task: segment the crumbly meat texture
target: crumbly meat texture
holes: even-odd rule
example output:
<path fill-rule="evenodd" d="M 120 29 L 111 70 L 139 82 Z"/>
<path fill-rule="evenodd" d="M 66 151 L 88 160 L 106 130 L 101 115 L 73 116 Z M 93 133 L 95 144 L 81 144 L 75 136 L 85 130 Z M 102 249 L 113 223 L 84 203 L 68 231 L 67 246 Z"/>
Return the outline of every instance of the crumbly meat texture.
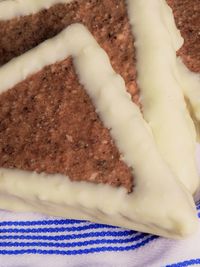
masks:
<path fill-rule="evenodd" d="M 124 185 L 130 193 L 133 181 L 130 169 L 120 159 L 120 155 L 112 141 L 108 129 L 104 128 L 91 102 L 84 89 L 79 83 L 72 64 L 72 60 L 69 58 L 61 62 L 47 67 L 41 71 L 15 86 L 13 89 L 2 94 L 0 98 L 0 166 L 8 168 L 16 168 L 40 172 L 55 173 L 59 173 L 67 175 L 73 180 L 81 180 L 101 183 L 107 183 L 116 186 Z"/>
<path fill-rule="evenodd" d="M 134 180 L 131 169 L 121 160 L 121 156 L 110 136 L 109 130 L 105 128 L 97 115 L 88 95 L 79 83 L 73 65 L 72 59 L 68 58 L 62 62 L 45 67 L 43 70 L 20 83 L 0 96 L 0 167 L 15 168 L 33 171 L 51 173 L 61 173 L 69 176 L 71 180 L 86 181 L 98 183 L 107 183 L 114 186 L 124 186 L 128 192 L 132 192 Z M 29 48 L 60 31 L 64 27 L 74 22 L 83 22 L 91 31 L 99 43 L 107 52 L 115 70 L 123 76 L 134 101 L 138 102 L 138 93 L 135 81 L 135 63 L 133 39 L 127 15 L 124 1 L 110 0 L 94 1 L 77 1 L 69 5 L 57 5 L 48 10 L 39 13 L 35 15 L 3 23 L 4 33 L 6 33 L 5 25 L 17 25 L 25 29 L 21 32 L 22 40 L 27 40 Z M 15 51 L 22 53 L 24 49 Z M 26 27 L 31 27 L 28 31 Z M 33 43 L 31 38 L 33 35 Z"/>
<path fill-rule="evenodd" d="M 198 72 L 200 73 L 200 0 L 167 0 L 169 5 L 172 7 L 174 14 L 177 27 L 179 28 L 184 39 L 184 44 L 178 53 L 182 58 L 184 62 L 191 71 Z"/>
<path fill-rule="evenodd" d="M 136 77 L 135 60 L 135 52 L 133 43 L 133 39 L 127 14 L 127 8 L 124 0 L 77 0 L 79 1 L 74 1 L 70 4 L 58 4 L 48 9 L 33 15 L 15 18 L 9 21 L 0 21 L 0 66 L 13 58 L 22 54 L 45 40 L 54 36 L 72 23 L 83 23 L 90 31 L 94 36 L 98 42 L 109 55 L 112 65 L 116 72 L 120 74 L 125 80 L 127 88 L 132 95 L 134 101 L 138 104 L 138 89 L 135 81 Z"/>

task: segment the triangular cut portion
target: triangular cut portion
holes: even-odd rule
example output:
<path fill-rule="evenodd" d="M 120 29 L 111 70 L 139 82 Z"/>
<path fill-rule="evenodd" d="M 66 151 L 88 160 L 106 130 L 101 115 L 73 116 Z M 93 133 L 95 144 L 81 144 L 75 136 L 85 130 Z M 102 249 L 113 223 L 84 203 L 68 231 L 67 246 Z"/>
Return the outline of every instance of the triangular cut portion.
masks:
<path fill-rule="evenodd" d="M 81 23 L 86 26 L 103 49 L 107 52 L 114 70 L 122 76 L 125 81 L 126 87 L 134 102 L 141 106 L 144 117 L 151 127 L 159 149 L 164 159 L 178 178 L 193 195 L 196 191 L 199 183 L 195 158 L 195 152 L 196 137 L 193 123 L 185 106 L 184 96 L 179 90 L 184 90 L 184 95 L 189 98 L 196 118 L 200 121 L 200 110 L 199 105 L 200 93 L 199 86 L 200 82 L 186 72 L 181 61 L 179 72 L 174 65 L 176 58 L 176 49 L 180 48 L 182 38 L 178 34 L 172 15 L 165 1 L 148 1 L 149 8 L 144 1 L 106 0 L 98 1 L 80 0 L 76 1 L 70 0 L 43 0 L 39 1 L 29 0 L 0 3 L 0 36 L 4 37 L 0 39 L 0 65 L 25 52 L 47 39 L 54 36 L 66 27 L 74 23 Z M 144 68 L 137 67 L 141 97 L 139 102 L 139 94 L 136 79 L 136 53 L 133 42 L 137 48 L 137 60 Z M 130 24 L 135 24 L 141 33 L 141 41 L 133 37 L 137 34 L 132 34 Z M 166 64 L 164 54 L 170 54 Z M 183 136 L 177 142 L 175 136 Z M 157 30 L 151 32 L 148 28 Z M 146 34 L 142 34 L 145 29 Z M 161 20 L 162 16 L 165 23 Z M 140 73 L 141 68 L 144 72 Z"/>
<path fill-rule="evenodd" d="M 138 230 L 171 237 L 179 237 L 191 233 L 196 227 L 197 220 L 193 201 L 190 194 L 183 188 L 162 158 L 153 139 L 152 134 L 139 109 L 133 102 L 129 93 L 127 93 L 125 83 L 121 76 L 114 71 L 110 63 L 108 55 L 99 45 L 89 31 L 81 24 L 72 24 L 54 38 L 43 43 L 34 49 L 11 61 L 0 69 L 0 85 L 2 112 L 4 118 L 4 123 L 1 127 L 2 134 L 2 167 L 0 171 L 0 207 L 20 211 L 32 210 L 65 217 L 80 218 L 117 225 Z M 10 139 L 6 132 L 12 134 L 10 128 L 15 132 Z M 73 58 L 74 70 L 70 56 Z M 121 180 L 116 182 L 115 177 Z M 107 174 L 102 178 L 102 173 Z"/>
<path fill-rule="evenodd" d="M 120 154 L 110 137 L 109 130 L 105 128 L 100 120 L 90 99 L 79 82 L 73 66 L 72 59 L 69 58 L 61 62 L 46 67 L 41 71 L 18 84 L 12 89 L 4 93 L 0 97 L 0 166 L 6 168 L 16 168 L 31 171 L 51 173 L 58 173 L 69 176 L 71 180 L 96 182 L 97 183 L 101 182 L 117 186 L 124 186 L 128 192 L 132 192 L 133 182 L 133 178 L 130 170 L 120 158 Z"/>
<path fill-rule="evenodd" d="M 113 144 L 108 131 L 102 125 L 89 98 L 79 83 L 72 65 L 72 60 L 68 59 L 63 62 L 50 66 L 27 81 L 17 86 L 1 98 L 2 108 L 10 102 L 17 104 L 9 106 L 16 109 L 1 114 L 1 124 L 6 130 L 11 122 L 14 128 L 18 124 L 19 130 L 17 136 L 11 127 L 7 133 L 1 132 L 2 155 L 0 162 L 3 167 L 14 167 L 41 172 L 69 174 L 72 179 L 105 182 L 118 186 L 123 185 L 131 193 L 133 185 L 133 179 L 129 169 L 120 159 L 120 155 Z M 0 32 L 4 37 L 0 42 L 0 47 L 2 64 L 16 56 L 26 51 L 46 39 L 53 36 L 67 26 L 75 22 L 83 22 L 108 54 L 115 71 L 121 74 L 134 101 L 138 103 L 138 90 L 135 82 L 136 78 L 133 38 L 127 14 L 125 1 L 109 0 L 111 1 L 63 1 L 53 1 L 53 5 L 47 9 L 36 12 L 35 14 L 11 18 L 0 22 Z M 17 40 L 17 44 L 13 44 L 13 38 Z M 26 159 L 29 154 L 29 160 Z"/>
<path fill-rule="evenodd" d="M 80 218 L 117 225 L 129 228 L 171 237 L 179 237 L 189 234 L 194 230 L 196 223 L 194 203 L 191 196 L 179 182 L 177 178 L 182 166 L 176 171 L 167 160 L 171 158 L 176 162 L 176 157 L 172 157 L 175 153 L 160 153 L 156 145 L 159 141 L 154 139 L 150 127 L 144 120 L 139 108 L 134 103 L 138 103 L 138 91 L 136 83 L 136 58 L 133 44 L 134 40 L 129 23 L 133 26 L 138 23 L 139 30 L 141 19 L 134 24 L 134 19 L 141 15 L 147 18 L 145 11 L 149 10 L 159 18 L 156 4 L 162 5 L 160 1 L 151 1 L 155 5 L 144 5 L 145 1 L 128 1 L 129 20 L 125 1 L 63 1 L 51 0 L 37 1 L 27 0 L 26 6 L 14 1 L 0 4 L 1 30 L 4 37 L 0 45 L 2 64 L 7 63 L 0 68 L 0 114 L 1 118 L 0 139 L 0 207 L 20 211 L 32 210 L 65 217 Z M 141 107 L 152 114 L 152 105 L 157 99 L 166 100 L 165 94 L 162 99 L 153 93 L 144 98 L 151 104 Z M 164 128 L 162 138 L 166 136 L 166 130 L 174 114 L 173 105 L 172 116 L 165 122 L 165 115 L 158 118 L 166 124 L 159 124 L 158 132 Z M 12 60 L 14 56 L 19 55 L 62 30 L 62 32 L 26 53 Z M 153 66 L 144 60 L 142 65 L 154 71 L 159 60 L 157 56 Z M 170 129 L 168 139 L 164 138 L 165 147 L 173 146 Z M 137 35 L 136 44 L 144 44 L 144 35 Z M 154 80 L 148 75 L 148 82 L 151 86 L 163 70 L 159 71 Z M 152 45 L 151 41 L 160 39 L 154 35 L 147 41 Z M 164 102 L 168 114 L 171 107 L 168 102 Z M 148 50 L 144 54 L 148 59 L 152 51 Z M 162 85 L 155 88 L 163 92 Z M 162 109 L 158 109 L 156 114 L 162 114 Z M 175 130 L 181 125 L 174 123 Z M 148 90 L 140 84 L 143 92 Z M 186 154 L 190 149 L 185 151 L 184 156 L 193 157 Z M 15 8 L 7 8 L 14 3 Z M 163 6 L 159 6 L 158 11 L 163 10 Z M 17 42 L 13 45 L 13 35 Z M 163 72 L 169 74 L 167 67 Z M 154 125 L 155 119 L 148 124 Z M 138 68 L 139 78 L 142 76 Z M 17 19 L 14 15 L 20 15 Z M 155 77 L 155 72 L 151 73 Z"/>

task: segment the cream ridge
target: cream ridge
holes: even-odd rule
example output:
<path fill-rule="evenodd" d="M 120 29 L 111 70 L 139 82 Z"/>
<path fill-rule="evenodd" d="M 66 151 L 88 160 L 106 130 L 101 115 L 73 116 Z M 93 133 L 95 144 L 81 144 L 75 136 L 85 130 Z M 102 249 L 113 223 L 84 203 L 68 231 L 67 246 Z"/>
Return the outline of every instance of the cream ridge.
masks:
<path fill-rule="evenodd" d="M 200 105 L 196 104 L 195 95 L 199 95 L 199 90 L 194 86 L 198 87 L 195 80 L 187 73 L 183 79 L 186 70 L 178 60 L 176 56 L 176 51 L 183 45 L 183 40 L 175 25 L 174 17 L 170 8 L 164 0 L 127 0 L 130 23 L 131 23 L 133 32 L 136 39 L 135 44 L 137 55 L 137 63 L 138 81 L 141 97 L 141 101 L 144 117 L 152 129 L 155 140 L 162 155 L 171 169 L 187 189 L 193 194 L 196 192 L 199 186 L 199 179 L 195 155 L 196 143 L 196 133 L 194 125 L 186 106 L 183 91 L 189 98 L 198 116 Z"/>
<path fill-rule="evenodd" d="M 121 226 L 137 230 L 175 238 L 187 235 L 195 230 L 197 223 L 197 219 L 193 200 L 191 196 L 181 185 L 162 158 L 153 139 L 152 134 L 137 106 L 132 101 L 130 96 L 126 91 L 124 80 L 112 68 L 108 56 L 85 27 L 80 24 L 73 24 L 52 39 L 46 41 L 37 47 L 8 63 L 0 68 L 0 93 L 4 92 L 29 76 L 41 70 L 45 66 L 62 60 L 72 54 L 77 73 L 80 81 L 84 86 L 86 91 L 91 98 L 105 126 L 112 130 L 110 132 L 119 150 L 123 154 L 125 162 L 134 169 L 135 182 L 133 193 L 128 194 L 124 188 L 114 188 L 110 186 L 101 184 L 93 184 L 85 182 L 71 182 L 69 178 L 58 174 L 52 175 L 42 174 L 10 169 L 0 169 L 0 191 L 1 199 L 0 208 L 22 211 L 29 211 L 33 210 L 60 216 L 74 218 L 82 218 Z"/>
<path fill-rule="evenodd" d="M 183 40 L 175 24 L 171 10 L 164 0 L 127 0 L 129 18 L 136 38 L 138 81 L 141 91 L 141 101 L 143 105 L 144 116 L 148 124 L 144 120 L 137 106 L 131 101 L 131 97 L 126 91 L 124 80 L 112 68 L 108 57 L 85 27 L 80 24 L 71 25 L 58 35 L 10 62 L 0 68 L 0 93 L 4 92 L 29 76 L 43 69 L 43 67 L 72 56 L 78 77 L 93 102 L 100 117 L 105 126 L 110 129 L 110 133 L 123 157 L 124 162 L 134 169 L 134 191 L 128 195 L 124 188 L 115 188 L 107 185 L 84 182 L 72 182 L 69 177 L 57 174 L 53 175 L 9 169 L 0 168 L 0 208 L 21 211 L 37 211 L 53 215 L 79 219 L 81 218 L 104 223 L 113 224 L 137 230 L 175 238 L 185 236 L 194 231 L 197 225 L 197 219 L 193 200 L 191 194 L 197 190 L 199 182 L 195 160 L 195 143 L 196 135 L 194 125 L 186 108 L 184 95 L 188 98 L 196 118 L 199 119 L 199 105 L 197 100 L 199 85 L 199 78 L 191 73 L 176 56 L 176 51 L 181 47 Z M 34 14 L 55 4 L 72 2 L 74 0 L 8 0 L 0 2 L 0 20 L 7 20 L 20 16 Z"/>
<path fill-rule="evenodd" d="M 195 155 L 196 133 L 194 123 L 195 123 L 198 136 L 199 138 L 200 102 L 200 75 L 191 73 L 176 56 L 176 51 L 183 45 L 183 39 L 175 24 L 172 12 L 165 0 L 151 0 L 147 1 L 143 0 L 127 0 L 127 6 L 130 22 L 132 25 L 134 35 L 136 38 L 135 46 L 137 49 L 137 58 L 138 82 L 141 92 L 141 102 L 143 106 L 144 117 L 152 129 L 158 146 L 163 157 L 172 169 L 175 174 L 191 193 L 194 194 L 199 186 L 199 178 L 197 174 L 197 169 Z M 0 20 L 7 20 L 18 16 L 29 15 L 59 3 L 69 3 L 74 0 L 7 0 L 0 3 Z M 192 110 L 193 122 L 186 107 L 184 96 L 188 99 Z M 144 75 L 147 79 L 142 79 Z M 174 137 L 179 135 L 179 139 Z"/>

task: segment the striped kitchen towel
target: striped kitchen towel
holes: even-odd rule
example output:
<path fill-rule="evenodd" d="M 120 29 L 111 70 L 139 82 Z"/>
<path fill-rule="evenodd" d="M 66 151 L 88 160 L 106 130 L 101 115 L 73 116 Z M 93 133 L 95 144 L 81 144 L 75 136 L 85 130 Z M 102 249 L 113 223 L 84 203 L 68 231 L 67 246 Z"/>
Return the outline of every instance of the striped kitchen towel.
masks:
<path fill-rule="evenodd" d="M 2 211 L 0 213 L 0 267 L 70 267 L 95 266 L 107 267 L 160 266 L 172 266 L 176 267 L 185 266 L 200 266 L 200 200 L 197 204 L 199 216 L 199 231 L 191 237 L 185 240 L 175 241 L 151 235 L 123 229 L 116 227 L 82 221 L 53 218 L 34 214 L 14 213 Z"/>
<path fill-rule="evenodd" d="M 196 203 L 199 220 L 199 229 L 194 235 L 184 240 L 175 241 L 126 229 L 83 221 L 61 219 L 30 213 L 15 213 L 4 211 L 0 211 L 0 267 L 91 267 L 147 267 L 155 267 L 166 266 L 170 267 L 193 266 L 200 266 L 200 195 Z M 198 165 L 200 168 L 200 145 L 197 153 Z"/>

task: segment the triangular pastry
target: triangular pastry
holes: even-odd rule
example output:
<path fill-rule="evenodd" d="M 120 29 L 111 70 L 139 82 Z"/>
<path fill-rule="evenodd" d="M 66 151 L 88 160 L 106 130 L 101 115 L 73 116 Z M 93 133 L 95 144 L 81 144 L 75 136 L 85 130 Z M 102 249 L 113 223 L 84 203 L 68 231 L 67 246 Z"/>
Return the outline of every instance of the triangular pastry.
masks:
<path fill-rule="evenodd" d="M 191 233 L 196 225 L 194 204 L 191 196 L 178 179 L 182 179 L 179 168 L 169 162 L 170 158 L 164 151 L 154 126 L 158 116 L 149 107 L 143 102 L 146 97 L 160 98 L 162 103 L 167 104 L 157 86 L 158 94 L 148 94 L 141 78 L 141 62 L 150 51 L 144 51 L 144 58 L 137 43 L 144 45 L 145 41 L 138 33 L 138 28 L 143 27 L 137 19 L 136 9 L 143 16 L 142 0 L 138 7 L 138 1 L 127 1 L 129 17 L 136 39 L 136 46 L 138 53 L 137 69 L 142 98 L 141 102 L 145 117 L 148 122 L 148 114 L 152 112 L 149 123 L 153 130 L 153 136 L 150 127 L 144 120 L 140 110 L 132 100 L 138 103 L 138 92 L 136 84 L 133 41 L 124 2 L 119 0 L 118 10 L 115 1 L 105 1 L 100 12 L 100 7 L 96 10 L 100 16 L 95 29 L 89 27 L 89 23 L 72 23 L 55 37 L 44 42 L 35 48 L 10 61 L 11 57 L 5 57 L 2 63 L 9 62 L 0 68 L 0 195 L 0 207 L 20 211 L 32 210 L 65 217 L 88 219 L 94 221 L 107 223 L 170 237 L 179 237 Z M 177 90 L 177 95 L 172 93 L 172 98 L 181 100 L 173 108 L 177 113 L 173 126 L 173 131 L 184 130 L 187 148 L 183 153 L 181 160 L 187 159 L 186 169 L 191 172 L 191 182 L 186 179 L 181 180 L 191 192 L 195 191 L 198 185 L 194 156 L 194 130 L 191 122 L 192 131 L 184 119 L 180 122 L 180 108 L 189 121 L 182 94 Z M 25 15 L 29 15 L 30 22 L 37 20 L 38 8 L 42 9 L 48 4 L 56 3 L 56 1 L 41 1 L 35 6 L 33 1 L 29 0 L 27 6 L 20 5 L 23 1 L 8 1 L 7 5 L 0 2 L 0 15 L 2 25 L 10 22 L 2 18 L 4 8 L 13 7 L 10 20 L 14 14 L 22 16 L 17 21 L 23 20 Z M 84 5 L 84 1 L 74 1 L 70 5 L 60 4 L 59 8 L 68 8 L 80 4 Z M 156 7 L 165 9 L 165 5 L 159 5 L 160 1 L 151 1 L 150 12 Z M 105 25 L 111 24 L 109 29 L 99 23 L 105 14 L 111 22 L 105 21 Z M 175 143 L 170 137 L 165 140 L 169 146 L 174 147 Z M 148 73 L 146 79 L 153 85 L 152 78 Z M 117 19 L 114 23 L 109 15 L 109 11 Z M 112 21 L 117 28 L 111 33 Z M 103 8 L 110 5 L 107 15 Z M 175 58 L 176 48 L 172 52 L 172 58 Z M 164 129 L 160 139 L 167 135 Z M 175 145 L 176 160 L 179 155 Z M 88 16 L 96 13 L 89 11 Z M 155 59 L 155 66 L 160 64 Z M 150 63 L 146 60 L 147 69 Z M 169 71 L 167 65 L 165 71 Z M 158 4 L 154 7 L 153 2 Z M 95 2 L 93 6 L 95 12 Z"/>
<path fill-rule="evenodd" d="M 190 102 L 193 107 L 195 118 L 199 119 L 199 79 L 188 71 L 176 55 L 176 51 L 183 45 L 183 39 L 175 25 L 171 9 L 164 0 L 158 0 L 140 1 L 136 0 L 130 1 L 116 0 L 102 1 L 44 0 L 40 1 L 26 0 L 19 1 L 5 1 L 0 4 L 0 35 L 4 37 L 0 39 L 0 64 L 4 64 L 14 57 L 34 47 L 43 41 L 55 35 L 70 24 L 79 22 L 85 25 L 108 54 L 113 67 L 125 80 L 128 90 L 132 95 L 134 101 L 138 104 L 138 89 L 136 83 L 136 69 L 138 73 L 138 81 L 140 92 L 140 100 L 144 117 L 151 127 L 161 154 L 174 173 L 193 195 L 199 186 L 199 180 L 195 158 L 196 134 L 193 122 L 186 108 L 186 104 L 184 100 L 184 95 L 189 95 Z M 133 68 L 136 55 L 138 64 Z M 129 21 L 132 26 L 133 33 L 131 35 Z M 133 38 L 135 40 L 136 54 L 133 45 Z M 117 65 L 119 59 L 121 64 Z"/>

